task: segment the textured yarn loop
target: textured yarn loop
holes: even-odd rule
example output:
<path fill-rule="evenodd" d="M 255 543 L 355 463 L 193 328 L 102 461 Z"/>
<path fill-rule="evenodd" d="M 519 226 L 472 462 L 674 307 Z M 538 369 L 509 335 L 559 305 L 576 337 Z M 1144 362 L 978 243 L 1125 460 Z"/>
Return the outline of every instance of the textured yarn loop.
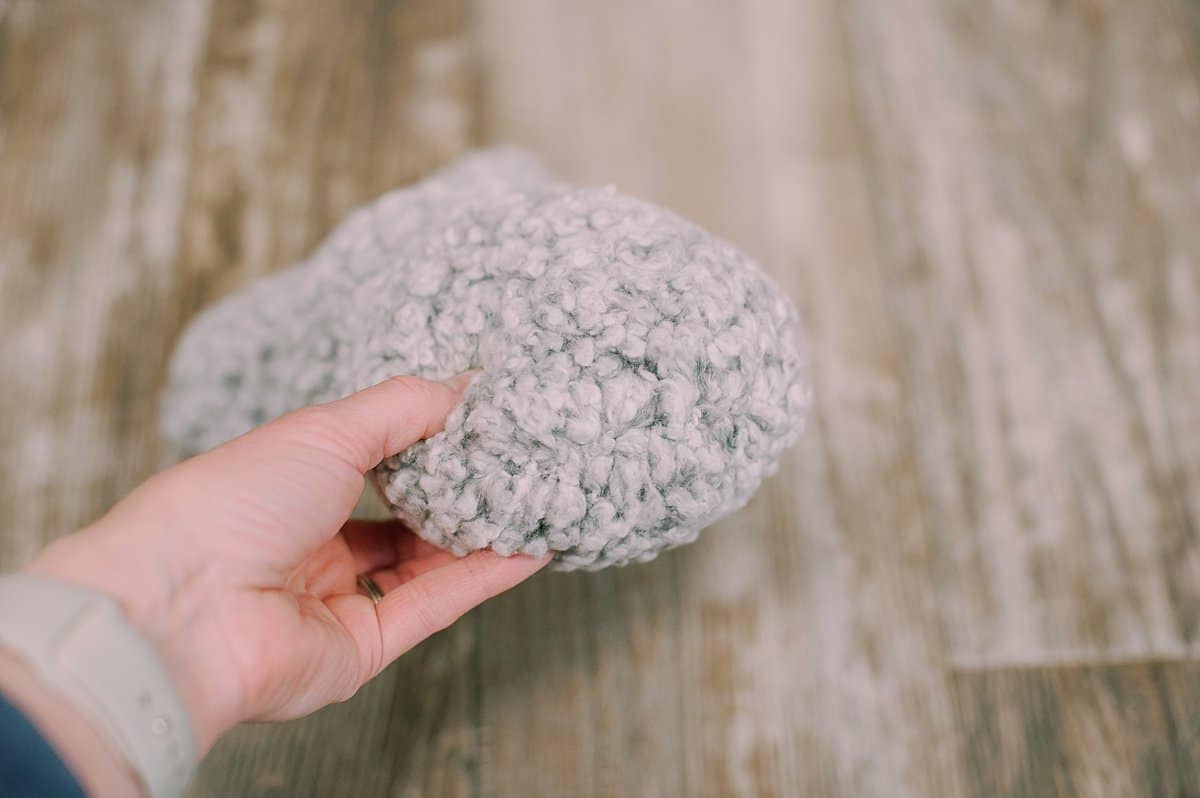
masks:
<path fill-rule="evenodd" d="M 427 540 L 459 555 L 487 547 L 501 554 L 554 552 L 559 569 L 596 568 L 651 559 L 661 550 L 694 540 L 701 529 L 743 506 L 801 432 L 812 395 L 794 308 L 778 286 L 737 249 L 663 209 L 605 188 L 580 188 L 555 180 L 527 155 L 509 149 L 471 154 L 415 186 L 392 192 L 350 215 L 306 262 L 264 278 L 216 305 L 191 325 L 173 359 L 163 418 L 163 433 L 179 455 L 205 451 L 291 409 L 343 396 L 400 373 L 440 379 L 471 369 L 482 369 L 441 433 L 380 464 L 373 474 L 390 508 Z"/>

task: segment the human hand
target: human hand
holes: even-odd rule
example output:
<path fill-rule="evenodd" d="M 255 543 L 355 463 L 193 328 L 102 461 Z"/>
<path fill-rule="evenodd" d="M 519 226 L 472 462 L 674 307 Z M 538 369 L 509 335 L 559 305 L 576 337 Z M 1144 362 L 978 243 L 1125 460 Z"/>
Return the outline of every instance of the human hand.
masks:
<path fill-rule="evenodd" d="M 303 716 L 329 703 L 347 699 L 398 656 L 483 601 L 519 583 L 545 565 L 549 558 L 501 557 L 486 549 L 460 559 L 427 544 L 398 523 L 346 522 L 361 492 L 364 473 L 383 459 L 441 430 L 446 416 L 460 399 L 465 378 L 441 383 L 406 377 L 390 380 L 336 402 L 296 411 L 211 451 L 155 475 L 88 528 L 51 544 L 28 568 L 31 572 L 88 586 L 116 596 L 131 619 L 153 643 L 175 679 L 193 723 L 201 756 L 221 733 L 243 720 L 280 720 Z M 386 593 L 379 603 L 357 592 L 356 578 L 368 572 Z"/>

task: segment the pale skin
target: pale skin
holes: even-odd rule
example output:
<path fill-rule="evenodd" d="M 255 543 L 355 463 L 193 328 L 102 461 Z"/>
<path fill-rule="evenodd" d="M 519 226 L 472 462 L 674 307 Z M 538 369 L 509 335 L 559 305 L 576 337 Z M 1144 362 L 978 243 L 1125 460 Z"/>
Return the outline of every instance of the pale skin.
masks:
<path fill-rule="evenodd" d="M 153 476 L 92 525 L 49 546 L 25 570 L 87 586 L 114 596 L 160 654 L 187 705 L 202 756 L 222 733 L 246 720 L 284 720 L 303 716 L 331 703 L 345 700 L 399 656 L 479 604 L 527 578 L 546 564 L 548 558 L 502 557 L 485 549 L 461 559 L 428 545 L 400 524 L 347 521 L 363 487 L 363 475 L 381 460 L 439 432 L 468 382 L 466 375 L 443 383 L 405 377 L 393 379 L 341 400 L 291 413 L 231 442 Z M 44 690 L 17 659 L 0 651 L 0 686 L 29 713 L 92 795 L 137 795 L 141 788 L 133 774 L 98 734 L 80 722 L 73 707 Z M 378 605 L 357 590 L 356 578 L 366 572 L 386 591 Z"/>

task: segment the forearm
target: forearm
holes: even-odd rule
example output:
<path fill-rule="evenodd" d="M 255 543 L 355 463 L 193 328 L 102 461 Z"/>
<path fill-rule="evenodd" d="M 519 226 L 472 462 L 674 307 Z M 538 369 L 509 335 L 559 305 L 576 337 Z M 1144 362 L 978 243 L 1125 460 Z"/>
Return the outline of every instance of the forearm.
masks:
<path fill-rule="evenodd" d="M 105 738 L 72 704 L 44 685 L 17 655 L 0 647 L 0 691 L 32 721 L 91 797 L 99 798 L 121 798 L 144 795 L 143 788 L 131 768 Z"/>

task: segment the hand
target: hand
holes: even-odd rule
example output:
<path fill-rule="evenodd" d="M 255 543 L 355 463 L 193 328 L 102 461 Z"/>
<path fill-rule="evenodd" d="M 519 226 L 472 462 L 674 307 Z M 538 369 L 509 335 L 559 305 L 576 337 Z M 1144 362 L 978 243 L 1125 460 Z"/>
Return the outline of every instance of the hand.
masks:
<path fill-rule="evenodd" d="M 485 550 L 460 559 L 432 547 L 398 523 L 346 522 L 361 492 L 364 473 L 384 458 L 440 431 L 446 416 L 461 398 L 462 378 L 445 383 L 398 377 L 336 402 L 290 413 L 223 446 L 164 471 L 139 487 L 95 524 L 50 546 L 28 567 L 32 572 L 89 586 L 117 597 L 133 621 L 155 645 L 183 694 L 203 755 L 218 735 L 242 720 L 281 720 L 305 715 L 331 702 L 345 700 L 401 654 L 485 600 L 517 584 L 543 566 L 548 559 L 504 558 Z M 386 593 L 378 604 L 357 592 L 356 577 L 369 572 Z"/>

